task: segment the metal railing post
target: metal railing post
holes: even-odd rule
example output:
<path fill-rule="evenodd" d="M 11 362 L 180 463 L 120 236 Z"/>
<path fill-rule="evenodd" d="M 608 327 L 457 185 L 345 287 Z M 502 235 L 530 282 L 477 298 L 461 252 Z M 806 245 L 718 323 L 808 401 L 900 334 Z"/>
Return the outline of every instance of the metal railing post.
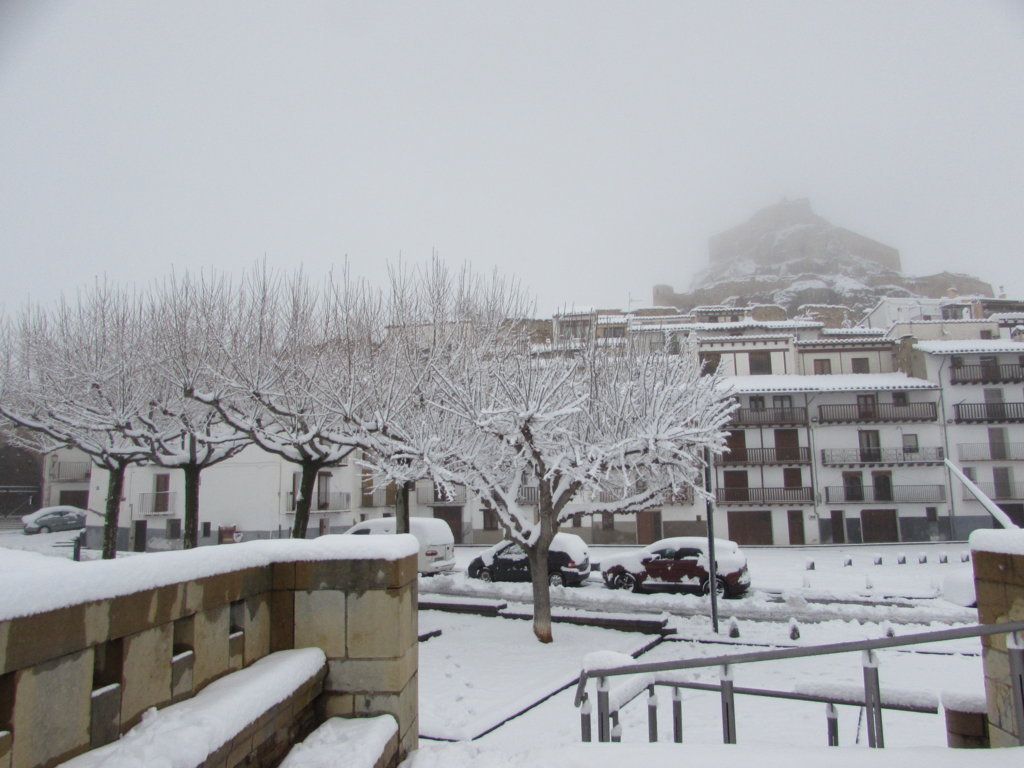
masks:
<path fill-rule="evenodd" d="M 591 707 L 589 697 L 584 693 L 583 701 L 580 707 L 581 727 L 581 740 L 584 742 L 592 742 L 592 736 Z"/>
<path fill-rule="evenodd" d="M 599 677 L 597 683 L 598 715 L 598 742 L 608 742 L 610 738 L 609 715 L 609 680 L 605 677 Z"/>
<path fill-rule="evenodd" d="M 837 710 L 834 704 L 828 703 L 826 706 L 827 730 L 827 742 L 828 746 L 839 747 L 838 722 L 838 715 Z"/>
<path fill-rule="evenodd" d="M 1009 664 L 1009 679 L 1014 711 L 1015 728 L 1017 736 L 1018 744 L 1024 746 L 1024 632 L 1017 631 L 1010 633 L 1007 637 L 1007 649 Z"/>
<path fill-rule="evenodd" d="M 734 700 L 734 686 L 732 676 L 732 671 L 729 665 L 722 665 L 721 670 L 721 676 L 720 680 L 721 690 L 722 714 L 723 743 L 730 744 L 736 744 L 736 734 Z"/>
<path fill-rule="evenodd" d="M 648 732 L 649 742 L 658 742 L 658 700 L 654 685 L 653 684 L 648 687 L 648 697 L 647 701 L 648 713 Z"/>
<path fill-rule="evenodd" d="M 683 738 L 682 700 L 682 693 L 680 688 L 672 688 L 673 734 L 673 739 L 675 743 L 683 743 Z"/>
<path fill-rule="evenodd" d="M 612 725 L 611 730 L 611 741 L 616 743 L 621 742 L 622 727 L 619 721 L 619 711 L 615 711 L 611 713 L 611 721 Z"/>
<path fill-rule="evenodd" d="M 884 739 L 881 712 L 882 713 L 877 654 L 872 650 L 867 650 L 862 653 L 865 694 L 865 709 L 869 748 L 884 748 Z"/>

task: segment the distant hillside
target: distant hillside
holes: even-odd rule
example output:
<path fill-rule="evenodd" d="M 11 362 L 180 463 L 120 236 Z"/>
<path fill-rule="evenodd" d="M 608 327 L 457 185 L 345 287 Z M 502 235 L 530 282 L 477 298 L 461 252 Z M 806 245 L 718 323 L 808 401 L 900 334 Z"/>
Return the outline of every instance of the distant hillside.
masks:
<path fill-rule="evenodd" d="M 939 298 L 954 293 L 993 296 L 992 286 L 973 276 L 946 272 L 922 277 L 903 276 L 898 250 L 833 224 L 814 213 L 808 200 L 785 201 L 757 212 L 749 221 L 710 238 L 708 268 L 697 275 L 689 293 L 675 293 L 670 285 L 654 286 L 654 305 L 672 305 L 686 310 L 698 305 L 730 303 L 771 303 L 783 305 L 792 313 L 802 304 L 841 304 L 858 310 L 867 309 L 884 296 L 904 297 L 917 296 Z"/>

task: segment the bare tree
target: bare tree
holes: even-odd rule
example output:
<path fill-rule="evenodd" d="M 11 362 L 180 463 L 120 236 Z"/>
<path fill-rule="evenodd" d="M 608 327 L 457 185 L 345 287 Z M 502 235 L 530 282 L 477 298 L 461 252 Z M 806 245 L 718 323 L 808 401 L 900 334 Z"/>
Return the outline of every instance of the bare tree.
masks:
<path fill-rule="evenodd" d="M 126 467 L 146 461 L 148 453 L 129 434 L 140 425 L 138 416 L 150 410 L 152 398 L 144 351 L 147 342 L 142 301 L 136 296 L 102 283 L 83 293 L 73 302 L 63 301 L 51 312 L 29 306 L 16 321 L 5 321 L 3 336 L 3 370 L 0 385 L 0 413 L 12 423 L 32 432 L 38 439 L 37 445 L 45 450 L 72 445 L 89 455 L 94 465 L 109 471 L 104 523 L 103 558 L 116 557 L 118 518 Z"/>

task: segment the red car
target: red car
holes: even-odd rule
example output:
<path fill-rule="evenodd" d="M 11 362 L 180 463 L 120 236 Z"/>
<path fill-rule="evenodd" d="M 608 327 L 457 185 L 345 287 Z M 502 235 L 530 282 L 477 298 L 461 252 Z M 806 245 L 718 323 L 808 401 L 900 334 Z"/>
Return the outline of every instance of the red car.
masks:
<path fill-rule="evenodd" d="M 606 586 L 612 589 L 629 589 L 637 592 L 649 590 L 683 590 L 709 594 L 711 587 L 706 537 L 676 537 L 658 541 L 638 551 L 615 557 L 603 558 L 600 567 Z M 720 596 L 730 598 L 739 597 L 749 589 L 750 579 L 746 558 L 735 542 L 715 539 L 715 550 L 717 570 L 716 589 Z"/>

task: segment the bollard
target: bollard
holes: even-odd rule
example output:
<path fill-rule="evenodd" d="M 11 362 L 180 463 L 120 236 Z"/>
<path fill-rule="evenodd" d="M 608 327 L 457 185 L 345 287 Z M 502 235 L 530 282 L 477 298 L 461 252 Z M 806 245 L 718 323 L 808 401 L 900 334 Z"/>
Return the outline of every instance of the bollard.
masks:
<path fill-rule="evenodd" d="M 962 563 L 965 563 L 970 561 L 970 553 L 965 551 L 961 553 L 960 559 Z"/>
<path fill-rule="evenodd" d="M 1007 650 L 1010 674 L 1009 675 L 1012 692 L 1013 711 L 1019 745 L 1024 746 L 1024 632 L 1013 632 L 1007 638 Z"/>
<path fill-rule="evenodd" d="M 84 529 L 74 540 L 73 551 L 73 561 L 81 561 L 81 553 L 85 535 Z"/>
<path fill-rule="evenodd" d="M 938 562 L 941 564 L 948 564 L 948 554 L 945 552 L 939 552 Z"/>
<path fill-rule="evenodd" d="M 928 561 L 928 557 L 926 553 L 920 553 L 918 557 L 918 563 L 921 564 L 926 564 Z"/>
<path fill-rule="evenodd" d="M 673 723 L 673 739 L 675 743 L 683 743 L 683 737 L 682 702 L 682 693 L 680 688 L 673 688 L 672 697 Z"/>
<path fill-rule="evenodd" d="M 723 665 L 721 669 L 721 676 L 720 685 L 721 689 L 723 744 L 736 744 L 736 731 L 734 701 L 734 685 L 732 677 L 732 671 L 729 665 Z"/>
<path fill-rule="evenodd" d="M 865 710 L 868 740 L 869 748 L 884 748 L 884 738 L 882 725 L 880 691 L 877 655 L 873 650 L 862 651 L 862 658 L 865 692 Z"/>
<path fill-rule="evenodd" d="M 873 557 L 873 565 L 879 566 L 883 564 L 883 557 L 879 554 L 875 554 Z"/>
<path fill-rule="evenodd" d="M 610 738 L 609 715 L 609 685 L 607 677 L 600 677 L 597 684 L 598 698 L 598 741 L 603 743 L 608 742 Z"/>
<path fill-rule="evenodd" d="M 853 563 L 853 561 L 852 557 L 848 556 L 843 559 L 845 560 L 844 561 L 843 566 L 846 567 L 852 567 Z"/>
<path fill-rule="evenodd" d="M 582 704 L 580 708 L 581 716 L 581 738 L 583 742 L 592 742 L 591 705 L 588 695 L 584 692 Z"/>
<path fill-rule="evenodd" d="M 789 621 L 789 635 L 790 639 L 794 641 L 800 639 L 800 634 L 799 625 L 795 618 L 791 618 Z"/>
<path fill-rule="evenodd" d="M 648 711 L 648 732 L 649 742 L 658 742 L 658 729 L 657 716 L 658 700 L 654 685 L 648 686 L 648 697 L 647 701 Z"/>
<path fill-rule="evenodd" d="M 906 564 L 906 555 L 903 553 L 899 553 L 897 556 L 897 564 L 899 565 Z"/>
<path fill-rule="evenodd" d="M 815 561 L 812 559 L 807 559 L 805 565 L 805 569 L 809 571 L 815 570 Z"/>
<path fill-rule="evenodd" d="M 838 715 L 836 707 L 833 703 L 828 703 L 826 706 L 827 730 L 827 745 L 831 747 L 839 747 L 838 721 Z"/>

